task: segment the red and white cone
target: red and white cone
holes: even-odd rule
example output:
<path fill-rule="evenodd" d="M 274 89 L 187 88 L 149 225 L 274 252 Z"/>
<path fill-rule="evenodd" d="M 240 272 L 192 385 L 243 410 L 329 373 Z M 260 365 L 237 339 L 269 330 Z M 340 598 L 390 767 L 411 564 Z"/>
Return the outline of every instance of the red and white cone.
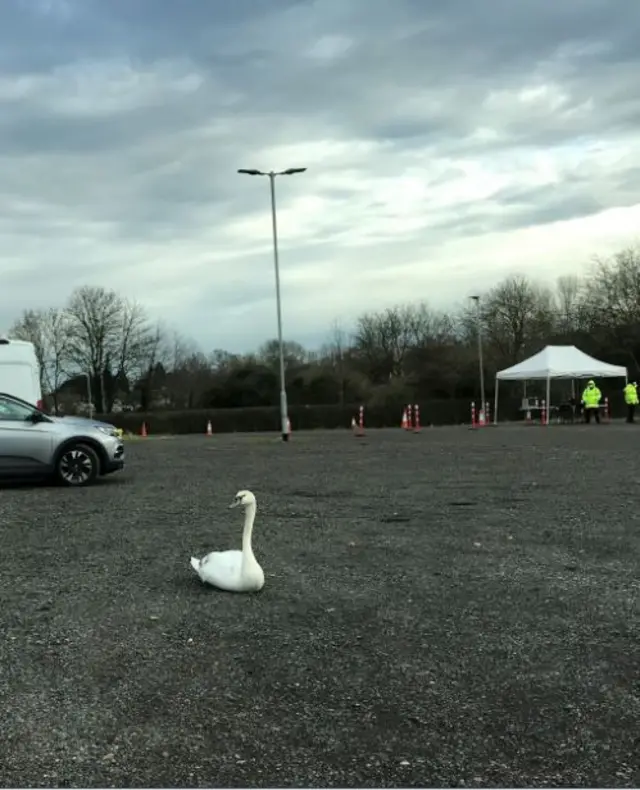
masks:
<path fill-rule="evenodd" d="M 419 405 L 417 403 L 414 407 L 414 433 L 418 433 L 421 432 L 420 413 Z"/>
<path fill-rule="evenodd" d="M 358 422 L 355 435 L 358 437 L 362 437 L 365 435 L 364 428 L 364 406 L 359 406 Z"/>

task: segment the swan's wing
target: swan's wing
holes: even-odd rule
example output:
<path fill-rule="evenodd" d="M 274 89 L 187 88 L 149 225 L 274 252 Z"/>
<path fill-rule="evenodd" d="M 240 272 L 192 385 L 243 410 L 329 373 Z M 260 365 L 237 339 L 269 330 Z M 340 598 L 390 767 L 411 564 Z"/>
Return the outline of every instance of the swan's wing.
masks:
<path fill-rule="evenodd" d="M 211 583 L 220 585 L 234 581 L 240 577 L 242 562 L 242 552 L 237 550 L 231 550 L 222 552 L 211 552 L 201 559 L 200 572 L 202 577 Z"/>
<path fill-rule="evenodd" d="M 222 552 L 211 552 L 201 558 L 199 562 L 200 562 L 200 568 L 204 568 L 207 563 L 211 562 L 215 557 Z"/>
<path fill-rule="evenodd" d="M 234 564 L 242 561 L 242 552 L 238 550 L 231 550 L 227 551 L 217 551 L 211 552 L 204 556 L 200 561 L 202 567 L 213 564 L 219 566 L 234 565 Z"/>

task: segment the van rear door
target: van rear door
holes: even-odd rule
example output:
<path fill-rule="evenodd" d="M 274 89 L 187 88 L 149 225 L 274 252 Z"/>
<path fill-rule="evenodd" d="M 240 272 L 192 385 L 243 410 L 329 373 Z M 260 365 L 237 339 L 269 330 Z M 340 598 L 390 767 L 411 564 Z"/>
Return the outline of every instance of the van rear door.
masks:
<path fill-rule="evenodd" d="M 42 400 L 43 398 L 40 377 L 40 368 L 34 344 L 28 341 L 10 339 L 5 336 L 0 338 L 0 391 L 13 395 L 39 408 L 43 406 Z"/>
<path fill-rule="evenodd" d="M 40 383 L 37 369 L 27 362 L 21 362 L 13 361 L 4 363 L 0 358 L 0 391 L 22 399 L 32 404 L 38 408 L 42 408 L 42 401 L 40 395 Z"/>

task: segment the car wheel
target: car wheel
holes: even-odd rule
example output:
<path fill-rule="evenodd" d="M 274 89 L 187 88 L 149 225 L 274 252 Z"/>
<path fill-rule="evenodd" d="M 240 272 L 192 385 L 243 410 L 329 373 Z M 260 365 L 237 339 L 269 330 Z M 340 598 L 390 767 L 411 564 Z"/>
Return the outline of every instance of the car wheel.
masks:
<path fill-rule="evenodd" d="M 59 482 L 67 486 L 79 487 L 88 485 L 94 482 L 98 476 L 100 468 L 99 458 L 92 448 L 83 444 L 75 444 L 64 449 L 57 462 L 56 469 L 56 476 Z"/>

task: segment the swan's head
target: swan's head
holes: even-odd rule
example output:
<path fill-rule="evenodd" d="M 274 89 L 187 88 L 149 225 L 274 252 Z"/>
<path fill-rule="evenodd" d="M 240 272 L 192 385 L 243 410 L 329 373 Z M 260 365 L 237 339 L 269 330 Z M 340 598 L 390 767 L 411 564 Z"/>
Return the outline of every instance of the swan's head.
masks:
<path fill-rule="evenodd" d="M 254 495 L 251 491 L 245 490 L 239 490 L 235 496 L 234 500 L 229 507 L 232 508 L 240 506 L 245 507 L 256 504 L 256 499 Z"/>

